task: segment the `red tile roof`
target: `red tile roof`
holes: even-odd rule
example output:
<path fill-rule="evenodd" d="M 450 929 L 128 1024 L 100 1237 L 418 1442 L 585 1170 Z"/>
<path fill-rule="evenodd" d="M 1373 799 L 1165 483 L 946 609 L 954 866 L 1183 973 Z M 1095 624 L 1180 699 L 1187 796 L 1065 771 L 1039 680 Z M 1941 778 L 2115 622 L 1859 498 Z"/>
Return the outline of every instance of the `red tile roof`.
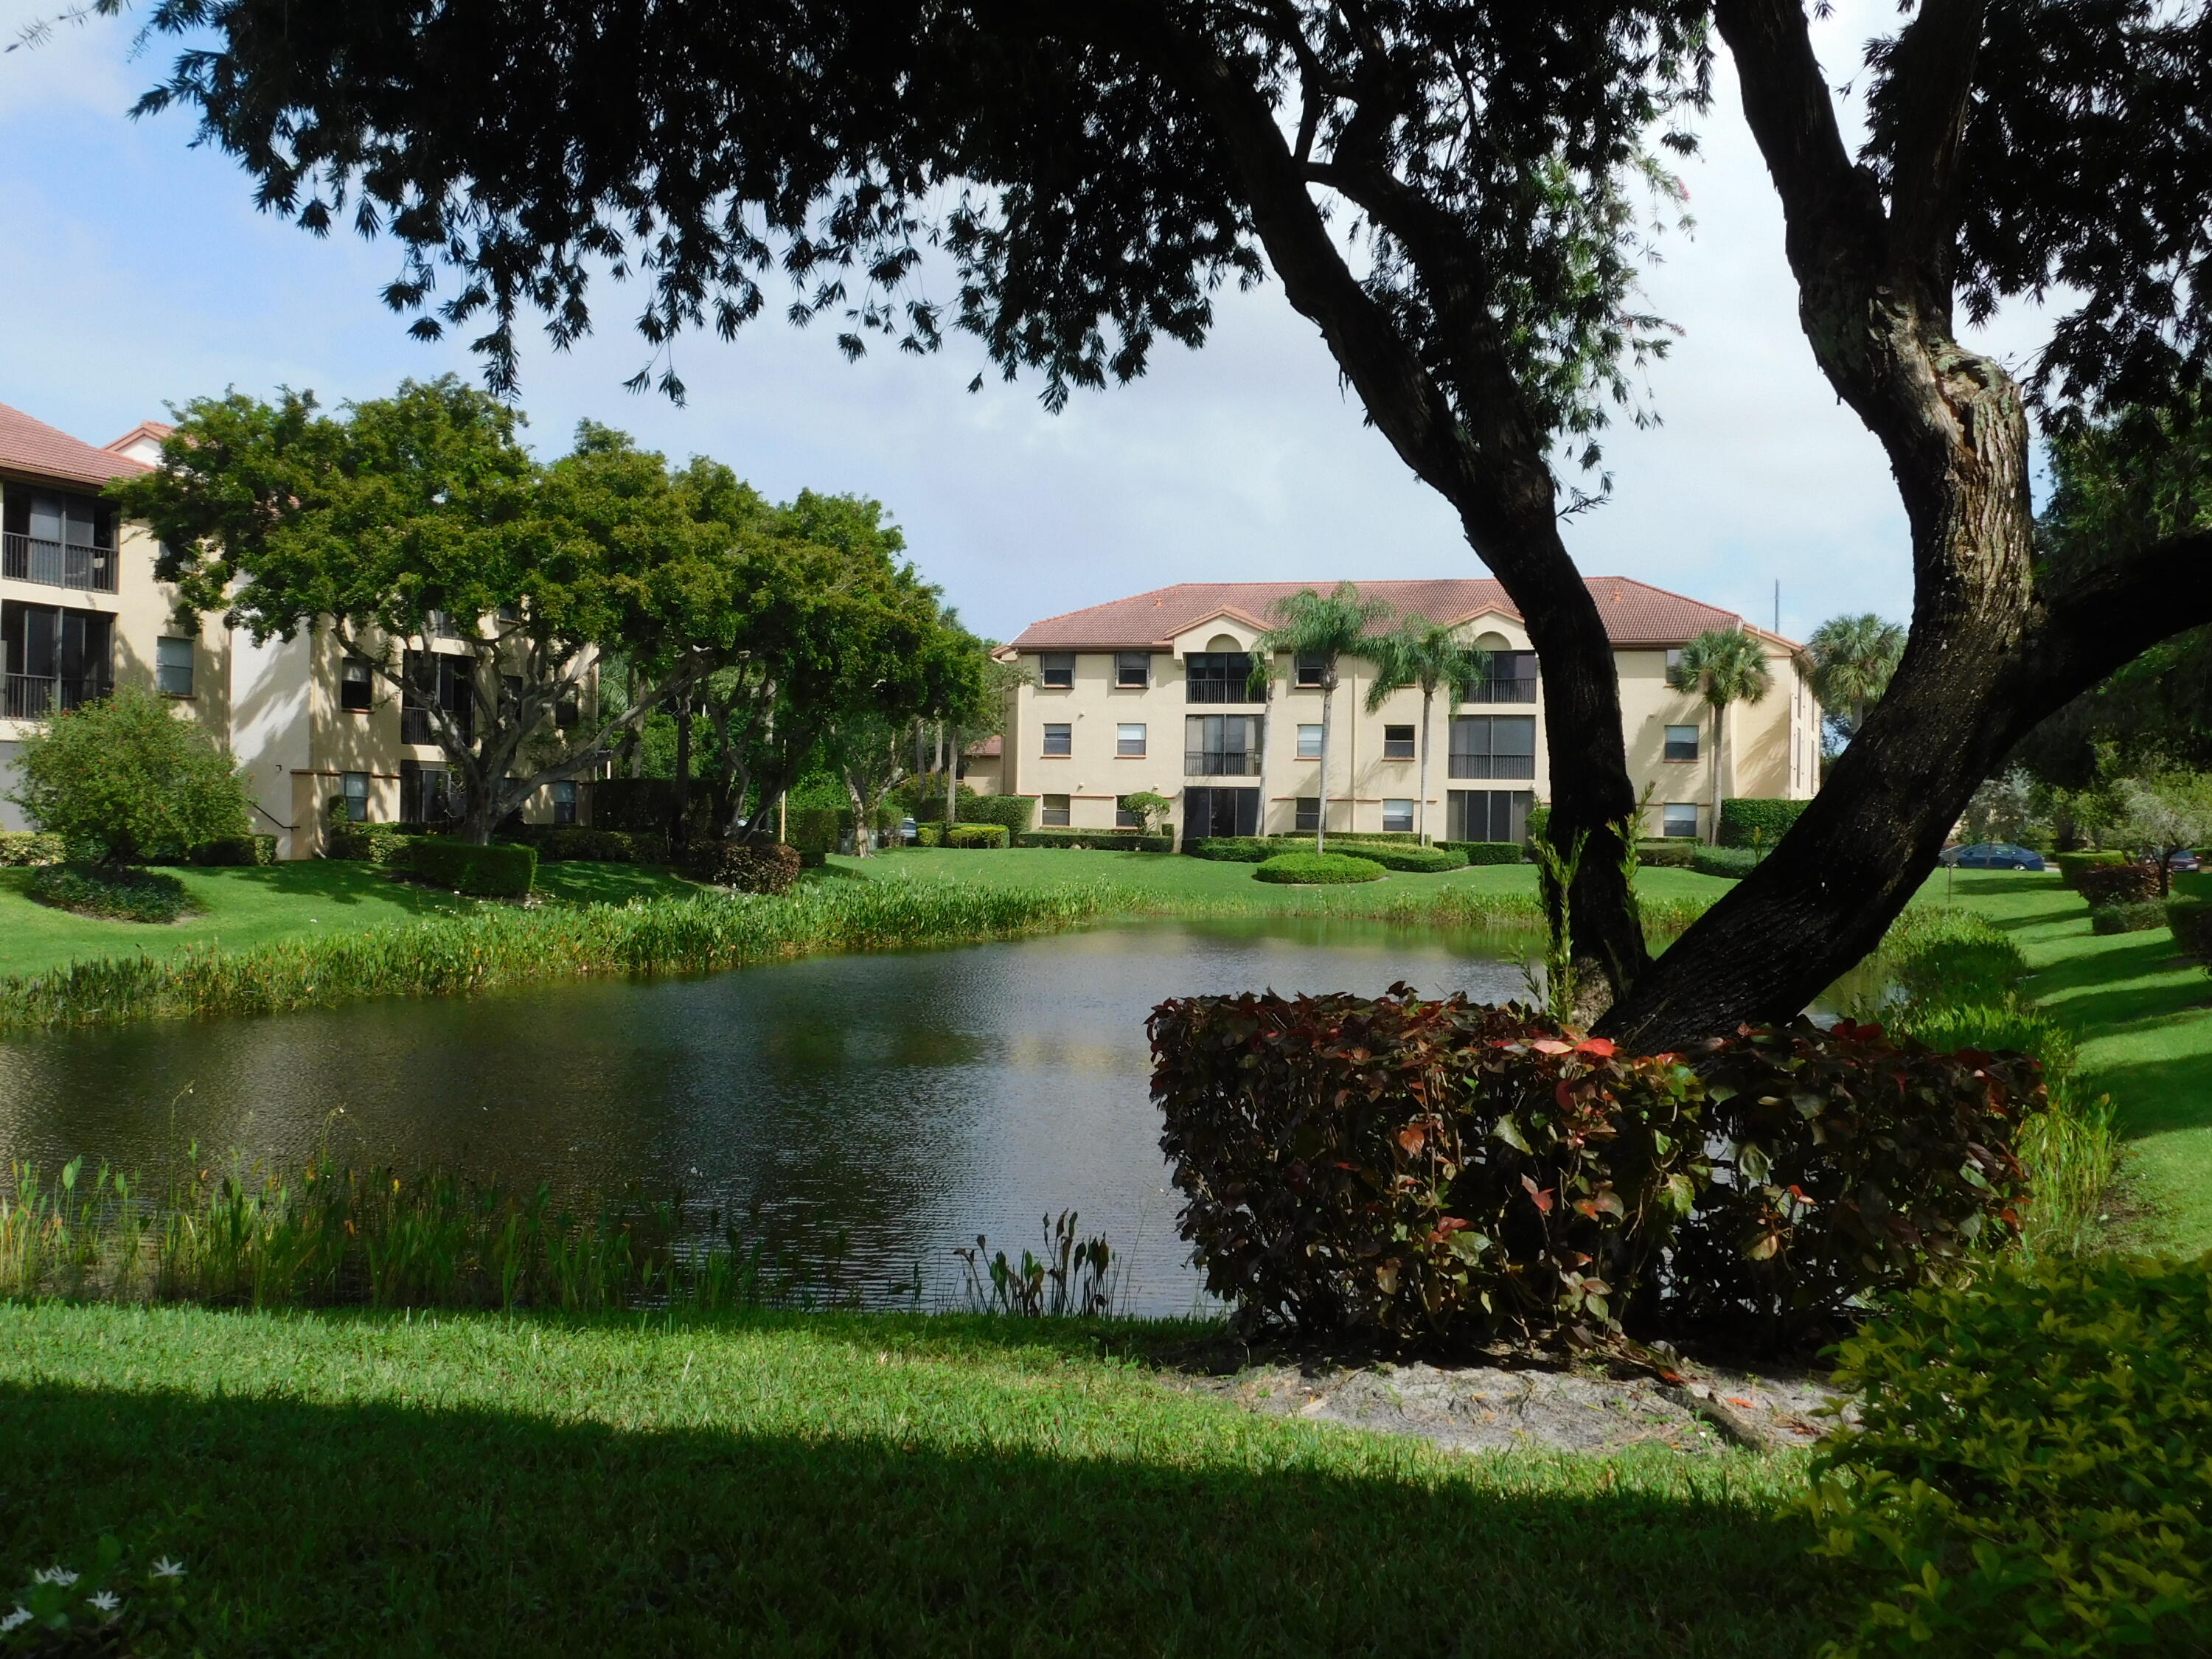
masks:
<path fill-rule="evenodd" d="M 969 758 L 984 759 L 1001 757 L 1003 751 L 1002 738 L 998 734 L 968 744 L 963 753 Z"/>
<path fill-rule="evenodd" d="M 126 450 L 128 447 L 142 439 L 150 439 L 157 444 L 174 432 L 175 428 L 172 424 L 149 420 L 142 422 L 136 427 L 105 446 L 106 450 L 119 453 Z"/>
<path fill-rule="evenodd" d="M 95 487 L 116 478 L 133 476 L 151 470 L 141 462 L 84 443 L 9 406 L 0 404 L 0 471 Z"/>
<path fill-rule="evenodd" d="M 1327 592 L 1331 582 L 1182 583 L 1033 623 L 1009 645 L 1008 650 L 1160 648 L 1200 623 L 1224 614 L 1254 626 L 1267 626 L 1277 601 L 1309 587 Z M 1616 647 L 1674 647 L 1710 629 L 1747 626 L 1740 616 L 1625 577 L 1585 578 Z M 1517 621 L 1521 615 L 1495 578 L 1369 581 L 1358 584 L 1362 597 L 1388 602 L 1395 613 L 1434 623 L 1458 623 L 1490 611 Z M 1753 627 L 1753 633 L 1796 649 L 1796 642 Z"/>

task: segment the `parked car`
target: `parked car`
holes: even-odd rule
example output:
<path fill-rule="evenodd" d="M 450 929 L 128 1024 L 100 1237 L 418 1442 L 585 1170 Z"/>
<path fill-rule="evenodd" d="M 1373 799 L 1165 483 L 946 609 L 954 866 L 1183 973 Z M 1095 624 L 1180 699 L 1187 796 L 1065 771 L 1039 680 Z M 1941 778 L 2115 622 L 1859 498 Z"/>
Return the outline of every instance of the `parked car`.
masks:
<path fill-rule="evenodd" d="M 2196 851 L 2184 848 L 2174 852 L 2168 860 L 2168 867 L 2171 872 L 2179 873 L 2191 873 L 2199 871 L 2202 866 L 2199 856 Z"/>
<path fill-rule="evenodd" d="M 900 844 L 906 846 L 913 846 L 918 842 L 918 831 L 916 820 L 909 816 L 900 820 L 897 833 Z"/>
<path fill-rule="evenodd" d="M 2032 849 L 2008 843 L 1982 842 L 1946 849 L 1940 856 L 1940 862 L 1959 869 L 1999 869 L 2039 872 L 2047 868 L 2042 855 Z"/>

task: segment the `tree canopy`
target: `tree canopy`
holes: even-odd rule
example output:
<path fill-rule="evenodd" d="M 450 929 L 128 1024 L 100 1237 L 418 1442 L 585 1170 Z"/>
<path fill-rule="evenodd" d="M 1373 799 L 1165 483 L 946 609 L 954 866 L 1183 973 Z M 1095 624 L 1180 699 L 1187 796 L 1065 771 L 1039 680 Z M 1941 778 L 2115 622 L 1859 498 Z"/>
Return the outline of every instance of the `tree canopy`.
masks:
<path fill-rule="evenodd" d="M 248 833 L 249 798 L 234 759 L 195 723 L 149 692 L 125 686 L 108 697 L 53 715 L 31 728 L 15 758 L 19 783 L 12 796 L 38 827 L 61 836 L 75 857 L 94 848 L 100 862 L 120 865 L 161 854 L 179 855 L 210 842 Z"/>
<path fill-rule="evenodd" d="M 1620 859 L 1582 860 L 1570 902 L 1576 956 L 1613 1001 L 1604 1030 L 1653 1046 L 1798 1008 L 1875 941 L 1913 891 L 1973 789 L 2034 723 L 2162 638 L 2212 617 L 2212 529 L 2202 522 L 2070 574 L 2036 562 L 2029 502 L 2030 406 L 2059 430 L 2125 409 L 2164 409 L 2203 389 L 2212 331 L 2212 8 L 2199 0 L 1917 0 L 1855 68 L 1820 64 L 1803 0 L 1403 0 L 1023 8 L 993 0 L 780 0 L 737 9 L 433 0 L 305 10 L 280 0 L 158 0 L 149 30 L 195 37 L 140 108 L 185 107 L 251 173 L 262 203 L 318 232 L 340 223 L 399 240 L 407 270 L 386 294 L 422 333 L 470 329 L 497 389 L 513 385 L 516 319 L 534 310 L 559 344 L 591 326 L 596 272 L 645 283 L 639 328 L 655 351 L 686 326 L 731 333 L 767 312 L 781 271 L 791 319 L 832 318 L 848 351 L 877 335 L 921 351 L 965 329 L 1003 372 L 1038 371 L 1047 399 L 1141 373 L 1158 339 L 1200 341 L 1218 287 L 1270 274 L 1321 333 L 1374 425 L 1416 475 L 1443 495 L 1523 617 L 1543 665 L 1555 842 L 1605 846 L 1632 810 L 1610 641 L 1568 550 L 1560 515 L 1589 495 L 1559 455 L 1596 465 L 1595 440 L 1666 335 L 1636 301 L 1636 275 L 1656 228 L 1679 210 L 1666 161 L 1693 146 L 1716 49 L 1725 46 L 1779 199 L 1808 344 L 1822 374 L 1885 448 L 1911 525 L 1916 598 L 1911 638 L 1889 689 L 1781 848 L 1655 964 L 1648 960 Z M 2023 380 L 1956 329 L 2019 297 L 2050 307 L 2051 337 Z M 1869 137 L 1854 154 L 1833 84 L 1865 88 Z"/>

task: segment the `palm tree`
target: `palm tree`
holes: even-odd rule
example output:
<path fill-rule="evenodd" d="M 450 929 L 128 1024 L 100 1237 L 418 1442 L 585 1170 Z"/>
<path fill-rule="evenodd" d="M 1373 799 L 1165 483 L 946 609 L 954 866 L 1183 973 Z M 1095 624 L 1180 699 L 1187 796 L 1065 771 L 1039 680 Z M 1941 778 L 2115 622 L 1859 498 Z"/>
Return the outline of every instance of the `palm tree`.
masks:
<path fill-rule="evenodd" d="M 1717 845 L 1723 795 L 1721 754 L 1725 713 L 1736 702 L 1757 704 L 1771 687 L 1772 675 L 1764 650 L 1753 635 L 1739 627 L 1706 630 L 1690 640 L 1681 649 L 1678 662 L 1668 670 L 1668 683 L 1678 690 L 1695 691 L 1712 712 L 1714 733 L 1711 835 Z"/>
<path fill-rule="evenodd" d="M 1272 673 L 1267 665 L 1277 653 L 1291 653 L 1294 669 L 1297 658 L 1320 659 L 1320 687 L 1324 695 L 1320 763 L 1319 811 L 1316 834 L 1316 853 L 1325 851 L 1325 826 L 1333 699 L 1338 683 L 1337 661 L 1343 655 L 1366 649 L 1368 635 L 1392 613 L 1387 603 L 1361 599 L 1355 583 L 1340 582 L 1328 598 L 1310 588 L 1287 597 L 1273 607 L 1278 625 L 1263 632 L 1255 642 L 1255 674 Z"/>
<path fill-rule="evenodd" d="M 1812 684 L 1817 699 L 1849 735 L 1856 732 L 1871 705 L 1881 697 L 1904 651 L 1907 633 L 1903 627 L 1871 613 L 1836 617 L 1823 623 L 1812 636 L 1809 647 L 1814 666 Z"/>
<path fill-rule="evenodd" d="M 1423 696 L 1419 744 L 1419 788 L 1417 826 L 1422 845 L 1429 844 L 1425 815 L 1433 701 L 1439 691 L 1449 690 L 1449 708 L 1469 700 L 1489 673 L 1489 653 L 1462 645 L 1450 625 L 1431 623 L 1423 626 L 1408 618 L 1397 629 L 1364 647 L 1376 670 L 1365 702 L 1368 712 L 1375 714 L 1391 695 L 1406 687 L 1419 686 Z"/>

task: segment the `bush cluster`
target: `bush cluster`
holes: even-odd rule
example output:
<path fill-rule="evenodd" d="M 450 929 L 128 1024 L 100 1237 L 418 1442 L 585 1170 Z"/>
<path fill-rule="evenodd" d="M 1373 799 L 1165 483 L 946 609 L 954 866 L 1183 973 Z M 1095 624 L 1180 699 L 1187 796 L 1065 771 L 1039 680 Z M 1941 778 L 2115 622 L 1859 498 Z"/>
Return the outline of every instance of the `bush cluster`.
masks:
<path fill-rule="evenodd" d="M 1761 854 L 1748 848 L 1698 846 L 1694 848 L 1688 861 L 1689 866 L 1697 872 L 1731 879 L 1740 879 L 1750 874 L 1762 857 Z"/>
<path fill-rule="evenodd" d="M 1008 845 L 1009 833 L 1002 823 L 939 823 L 918 826 L 918 840 L 921 846 L 939 846 L 951 849 L 1001 849 Z"/>
<path fill-rule="evenodd" d="M 1698 842 L 1686 837 L 1640 839 L 1637 844 L 1638 861 L 1644 867 L 1662 868 L 1690 868 L 1695 854 L 1702 849 Z"/>
<path fill-rule="evenodd" d="M 427 837 L 412 842 L 392 863 L 422 881 L 466 895 L 488 897 L 522 897 L 531 891 L 538 858 L 535 848 L 510 843 L 495 843 L 482 846 L 442 837 Z"/>
<path fill-rule="evenodd" d="M 1364 1330 L 1409 1340 L 1541 1336 L 1576 1324 L 1726 1334 L 1778 1351 L 1801 1351 L 1844 1328 L 1855 1302 L 1944 1279 L 1977 1243 L 1995 1242 L 2017 1224 L 2022 1180 L 2011 1149 L 2017 1119 L 2042 1102 L 2039 1067 L 2023 1055 L 1942 1054 L 1864 1026 L 1750 1030 L 1689 1055 L 1628 1056 L 1602 1039 L 1581 1039 L 1528 1009 L 1424 1000 L 1401 985 L 1382 998 L 1206 997 L 1164 1002 L 1150 1020 L 1164 1149 L 1186 1201 L 1179 1220 L 1214 1292 L 1231 1300 L 1241 1326 L 1287 1325 L 1310 1336 Z"/>
<path fill-rule="evenodd" d="M 2149 862 L 2126 862 L 2085 868 L 2078 872 L 2072 884 L 2092 907 L 2132 904 L 2157 901 L 2160 896 L 2160 877 L 2158 865 Z"/>
<path fill-rule="evenodd" d="M 1468 860 L 1458 851 L 1443 847 L 1400 847 L 1372 843 L 1358 843 L 1358 857 L 1380 864 L 1388 871 L 1417 873 L 1439 873 L 1466 867 Z"/>
<path fill-rule="evenodd" d="M 1010 839 L 1031 829 L 1037 804 L 1034 797 L 1024 795 L 979 795 L 961 799 L 957 809 L 961 823 L 998 826 L 1006 830 Z"/>
<path fill-rule="evenodd" d="M 2094 934 L 2107 935 L 2151 930 L 2166 924 L 2166 906 L 2154 899 L 2093 906 L 2090 911 L 2091 929 Z"/>
<path fill-rule="evenodd" d="M 0 831 L 0 867 L 22 867 L 61 862 L 67 855 L 66 845 L 61 836 L 46 831 Z"/>
<path fill-rule="evenodd" d="M 207 866 L 261 866 L 276 863 L 277 839 L 273 834 L 243 834 L 215 838 L 191 848 L 187 861 L 194 865 Z"/>
<path fill-rule="evenodd" d="M 2212 918 L 2212 903 L 2201 895 L 2175 895 L 2168 898 L 2163 908 L 2166 921 L 2177 947 L 2188 955 L 2212 961 L 2212 929 L 2207 929 L 2208 918 Z"/>
<path fill-rule="evenodd" d="M 1525 850 L 1520 842 L 1493 842 L 1442 841 L 1435 845 L 1462 854 L 1468 866 L 1481 866 L 1517 864 L 1524 860 Z"/>
<path fill-rule="evenodd" d="M 2128 861 L 2125 854 L 2117 851 L 2084 851 L 2056 853 L 2052 860 L 2058 868 L 2063 885 L 2078 890 L 2080 876 L 2087 870 L 2124 864 Z"/>
<path fill-rule="evenodd" d="M 1385 874 L 1384 866 L 1370 858 L 1336 853 L 1306 853 L 1278 854 L 1260 863 L 1253 872 L 1255 880 L 1279 884 L 1332 885 L 1358 883 L 1379 879 Z"/>
<path fill-rule="evenodd" d="M 37 902 L 81 915 L 117 921 L 157 924 L 171 923 L 197 908 L 179 878 L 155 871 L 127 866 L 54 863 L 38 866 L 30 878 L 27 893 Z"/>
<path fill-rule="evenodd" d="M 1808 800 L 1771 798 L 1735 798 L 1723 799 L 1717 840 L 1722 848 L 1771 849 L 1781 840 L 1810 804 Z"/>
<path fill-rule="evenodd" d="M 787 806 L 783 829 L 787 841 L 803 853 L 827 854 L 837 851 L 842 837 L 852 833 L 854 817 L 849 807 L 793 805 Z"/>
<path fill-rule="evenodd" d="M 1152 853 L 1173 853 L 1175 839 L 1170 835 L 1146 836 L 1133 830 L 1085 830 L 1053 829 L 1026 831 L 1016 837 L 1016 845 L 1024 848 L 1138 851 Z"/>
<path fill-rule="evenodd" d="M 2212 1651 L 2212 1257 L 2191 1261 L 2105 1254 L 2008 1265 L 1969 1286 L 1917 1293 L 1843 1343 L 1838 1379 L 1859 1396 L 1859 1420 L 1832 1433 L 1816 1461 L 1810 1508 L 1826 1553 L 1879 1574 L 1883 1581 L 1842 1659 L 1885 1654 L 1973 1659 L 1990 1654 L 2189 1654 Z"/>
<path fill-rule="evenodd" d="M 335 817 L 327 827 L 325 856 L 336 860 L 365 861 L 381 866 L 398 866 L 403 864 L 408 849 L 423 837 L 395 823 L 355 823 Z"/>
<path fill-rule="evenodd" d="M 696 844 L 686 852 L 685 872 L 695 879 L 727 887 L 738 893 L 774 895 L 784 893 L 796 883 L 802 866 L 802 855 L 796 848 L 784 844 L 714 840 Z"/>
<path fill-rule="evenodd" d="M 665 837 L 652 830 L 616 830 L 597 826 L 568 824 L 555 826 L 526 826 L 526 832 L 512 838 L 536 848 L 540 863 L 577 861 L 657 865 L 668 863 L 671 853 Z"/>
<path fill-rule="evenodd" d="M 1310 849 L 1314 838 L 1310 832 L 1259 836 L 1194 837 L 1185 840 L 1182 850 L 1190 855 L 1218 860 L 1257 863 L 1281 854 Z M 1350 848 L 1363 856 L 1376 856 L 1376 848 L 1422 851 L 1416 836 L 1400 832 L 1332 832 L 1325 837 L 1328 847 Z M 1453 848 L 1477 843 L 1450 843 Z"/>

